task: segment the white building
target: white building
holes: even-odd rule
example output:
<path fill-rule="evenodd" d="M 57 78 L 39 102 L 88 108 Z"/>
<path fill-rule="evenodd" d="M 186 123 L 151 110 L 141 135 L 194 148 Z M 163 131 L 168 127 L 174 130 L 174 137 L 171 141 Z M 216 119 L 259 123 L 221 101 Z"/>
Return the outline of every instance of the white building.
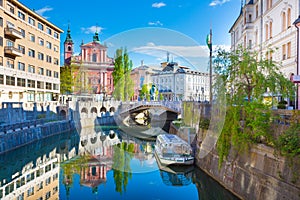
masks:
<path fill-rule="evenodd" d="M 241 10 L 238 17 L 229 31 L 231 35 L 231 50 L 235 50 L 240 44 L 245 48 L 249 48 L 257 51 L 265 58 L 271 59 L 280 64 L 280 70 L 288 79 L 292 73 L 297 74 L 297 30 L 293 24 L 294 21 L 298 18 L 299 10 L 299 0 L 246 0 L 244 5 L 242 5 Z M 272 53 L 267 51 L 271 49 L 275 51 Z"/>
<path fill-rule="evenodd" d="M 209 74 L 190 70 L 190 69 L 186 67 L 178 66 L 178 63 L 174 62 L 163 62 L 162 65 L 162 70 L 158 73 L 153 74 L 152 77 L 153 82 L 159 90 L 160 95 L 163 95 L 163 100 L 173 100 L 196 101 L 209 101 Z"/>

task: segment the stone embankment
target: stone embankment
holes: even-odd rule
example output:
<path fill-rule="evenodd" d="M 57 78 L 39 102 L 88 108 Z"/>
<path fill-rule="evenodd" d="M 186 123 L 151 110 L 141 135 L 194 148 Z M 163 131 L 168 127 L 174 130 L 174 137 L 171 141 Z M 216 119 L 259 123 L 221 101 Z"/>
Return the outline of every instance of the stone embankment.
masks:
<path fill-rule="evenodd" d="M 74 126 L 72 122 L 68 120 L 65 120 L 49 122 L 39 120 L 35 121 L 22 123 L 17 123 L 9 125 L 1 125 L 0 130 L 0 153 L 6 152 L 19 147 L 30 143 L 40 139 L 46 138 L 50 136 L 54 135 L 74 129 Z"/>
<path fill-rule="evenodd" d="M 255 144 L 245 153 L 236 152 L 234 149 L 231 149 L 227 158 L 219 169 L 218 165 L 219 159 L 218 153 L 214 147 L 212 151 L 208 146 L 206 151 L 208 154 L 204 158 L 200 158 L 199 153 L 201 142 L 206 135 L 200 127 L 201 123 L 200 117 L 205 117 L 206 110 L 206 106 L 199 106 L 197 102 L 186 102 L 183 106 L 183 121 L 185 126 L 189 126 L 196 130 L 197 134 L 196 143 L 196 165 L 221 184 L 233 193 L 242 199 L 279 199 L 300 200 L 300 159 L 293 159 L 281 156 L 275 151 L 275 149 L 264 144 Z M 285 126 L 287 120 L 281 116 L 289 116 L 285 113 L 282 114 L 278 120 L 278 125 Z M 173 133 L 184 134 L 178 131 L 173 127 Z M 200 115 L 196 116 L 192 113 L 200 113 Z M 205 150 L 204 146 L 201 150 Z"/>

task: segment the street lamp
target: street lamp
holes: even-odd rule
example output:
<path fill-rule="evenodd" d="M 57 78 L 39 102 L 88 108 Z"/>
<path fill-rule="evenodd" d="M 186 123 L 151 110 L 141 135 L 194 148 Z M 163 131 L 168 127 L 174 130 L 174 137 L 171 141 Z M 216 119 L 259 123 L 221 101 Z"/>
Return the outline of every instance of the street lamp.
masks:
<path fill-rule="evenodd" d="M 297 63 L 296 74 L 298 77 L 299 73 L 300 60 L 299 57 L 299 42 L 300 44 L 299 37 L 300 32 L 299 34 L 300 22 L 300 14 L 298 18 L 299 19 L 296 19 L 294 23 L 293 23 L 297 29 L 297 44 L 296 42 L 297 46 Z M 297 82 L 297 87 L 296 92 L 297 90 L 296 98 L 296 102 L 295 109 L 299 109 L 299 87 Z"/>

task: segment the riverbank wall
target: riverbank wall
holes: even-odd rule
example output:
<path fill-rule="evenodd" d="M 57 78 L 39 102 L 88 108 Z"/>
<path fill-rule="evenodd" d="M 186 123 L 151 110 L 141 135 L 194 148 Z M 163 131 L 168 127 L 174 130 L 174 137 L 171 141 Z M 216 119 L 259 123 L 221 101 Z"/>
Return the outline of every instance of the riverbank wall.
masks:
<path fill-rule="evenodd" d="M 245 153 L 237 152 L 232 147 L 227 157 L 219 168 L 219 156 L 216 148 L 201 146 L 201 143 L 204 139 L 206 135 L 206 131 L 201 128 L 201 118 L 207 118 L 206 107 L 199 106 L 197 102 L 184 102 L 183 107 L 183 120 L 184 126 L 196 129 L 197 135 L 195 139 L 196 145 L 195 160 L 196 158 L 195 164 L 223 186 L 242 199 L 279 199 L 300 200 L 300 158 L 288 158 L 280 155 L 274 148 L 261 143 L 252 145 Z M 176 131 L 173 127 L 174 133 L 181 135 L 182 138 L 187 138 L 187 132 Z M 278 121 L 279 126 L 286 124 L 286 119 L 281 117 Z M 202 151 L 206 151 L 207 155 L 203 158 L 200 158 L 200 146 Z M 277 137 L 281 133 L 275 131 L 273 134 Z M 194 113 L 200 113 L 196 117 Z M 285 112 L 284 114 L 279 116 L 287 116 Z"/>
<path fill-rule="evenodd" d="M 74 129 L 74 125 L 72 121 L 66 120 L 59 121 L 47 122 L 42 123 L 38 123 L 18 124 L 11 125 L 8 127 L 3 127 L 0 131 L 0 154 L 20 147 L 41 139 L 61 133 L 69 131 Z"/>

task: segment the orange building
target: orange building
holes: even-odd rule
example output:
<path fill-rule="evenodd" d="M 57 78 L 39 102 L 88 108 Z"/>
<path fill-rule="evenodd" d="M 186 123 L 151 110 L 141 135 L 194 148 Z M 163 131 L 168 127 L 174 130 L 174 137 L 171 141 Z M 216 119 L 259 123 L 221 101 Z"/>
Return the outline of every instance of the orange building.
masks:
<path fill-rule="evenodd" d="M 88 85 L 89 89 L 90 87 L 89 93 L 96 94 L 103 94 L 106 96 L 110 97 L 114 89 L 112 73 L 114 69 L 114 63 L 113 59 L 107 56 L 107 46 L 102 44 L 101 44 L 97 30 L 93 37 L 93 41 L 85 44 L 83 43 L 80 45 L 81 51 L 79 55 L 73 55 L 74 44 L 70 33 L 70 29 L 68 28 L 66 39 L 64 43 L 64 54 L 65 66 L 71 65 L 73 67 L 79 67 L 81 75 L 81 82 L 84 88 Z"/>

